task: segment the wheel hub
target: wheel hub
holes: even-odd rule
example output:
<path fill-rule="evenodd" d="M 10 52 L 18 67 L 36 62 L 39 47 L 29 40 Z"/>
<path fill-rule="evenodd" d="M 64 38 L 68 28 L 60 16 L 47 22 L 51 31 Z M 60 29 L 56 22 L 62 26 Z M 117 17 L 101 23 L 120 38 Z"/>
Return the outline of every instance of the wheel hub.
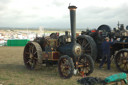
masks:
<path fill-rule="evenodd" d="M 80 55 L 82 51 L 81 48 L 82 47 L 76 46 L 75 49 L 75 53 L 78 55 Z"/>

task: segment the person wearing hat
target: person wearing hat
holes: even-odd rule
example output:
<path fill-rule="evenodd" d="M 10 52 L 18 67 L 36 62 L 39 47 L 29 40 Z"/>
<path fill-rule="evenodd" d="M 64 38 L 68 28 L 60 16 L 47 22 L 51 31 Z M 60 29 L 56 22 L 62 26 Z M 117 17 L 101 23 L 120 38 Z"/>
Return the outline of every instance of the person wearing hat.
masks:
<path fill-rule="evenodd" d="M 110 57 L 110 47 L 113 43 L 111 41 L 110 42 L 108 37 L 106 37 L 101 46 L 102 47 L 102 51 L 103 55 L 102 53 L 103 57 L 102 55 L 102 60 L 100 64 L 99 68 L 102 68 L 103 65 L 106 59 L 107 59 L 107 69 L 110 70 L 110 62 L 111 64 Z"/>

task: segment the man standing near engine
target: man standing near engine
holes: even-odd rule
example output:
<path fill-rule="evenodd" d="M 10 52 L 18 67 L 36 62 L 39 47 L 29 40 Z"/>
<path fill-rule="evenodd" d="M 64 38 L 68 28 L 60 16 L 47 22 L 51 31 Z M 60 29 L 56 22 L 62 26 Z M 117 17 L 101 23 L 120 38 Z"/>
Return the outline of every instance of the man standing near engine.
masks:
<path fill-rule="evenodd" d="M 101 46 L 102 47 L 103 57 L 102 55 L 102 60 L 100 64 L 99 68 L 102 68 L 103 64 L 104 64 L 106 59 L 107 59 L 107 69 L 110 70 L 110 62 L 111 64 L 110 57 L 110 47 L 112 44 L 111 40 L 110 42 L 109 39 L 110 38 L 106 37 Z"/>

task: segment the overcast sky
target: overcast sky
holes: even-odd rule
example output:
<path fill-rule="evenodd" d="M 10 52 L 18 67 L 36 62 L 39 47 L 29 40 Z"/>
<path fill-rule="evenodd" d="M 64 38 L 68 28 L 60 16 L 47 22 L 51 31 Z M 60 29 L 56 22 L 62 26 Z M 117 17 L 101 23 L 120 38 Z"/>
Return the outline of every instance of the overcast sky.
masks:
<path fill-rule="evenodd" d="M 102 24 L 107 24 L 111 26 L 112 28 L 117 26 L 117 22 L 120 21 L 121 24 L 122 22 L 125 26 L 128 25 L 128 0 L 0 0 L 0 27 L 37 27 L 42 26 L 45 28 L 70 28 L 70 20 L 68 7 L 69 3 L 78 7 L 76 11 L 76 27 L 79 28 L 88 28 L 86 27 L 92 28 L 96 28 Z"/>

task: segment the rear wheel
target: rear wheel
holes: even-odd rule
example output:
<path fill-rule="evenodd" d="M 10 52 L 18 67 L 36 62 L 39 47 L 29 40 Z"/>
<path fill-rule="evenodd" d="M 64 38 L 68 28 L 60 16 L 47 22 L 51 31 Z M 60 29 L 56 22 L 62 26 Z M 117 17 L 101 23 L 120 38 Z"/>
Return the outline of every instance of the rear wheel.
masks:
<path fill-rule="evenodd" d="M 81 45 L 83 53 L 84 54 L 90 55 L 94 61 L 96 60 L 97 56 L 97 49 L 96 44 L 92 37 L 91 37 L 87 35 L 80 35 L 82 36 L 78 36 L 77 39 L 77 43 L 79 43 Z"/>
<path fill-rule="evenodd" d="M 94 70 L 94 62 L 91 56 L 87 55 L 82 55 L 79 60 L 78 66 L 79 68 L 78 67 L 79 72 L 85 75 L 87 75 L 91 74 Z"/>
<path fill-rule="evenodd" d="M 106 25 L 102 25 L 98 27 L 97 30 L 99 30 L 97 31 L 102 30 L 102 32 L 111 32 L 111 30 L 110 26 Z"/>
<path fill-rule="evenodd" d="M 69 56 L 65 55 L 63 56 L 61 56 L 59 60 L 58 66 L 58 70 L 61 77 L 64 78 L 68 78 L 72 77 L 74 69 L 74 66 L 73 61 Z"/>
<path fill-rule="evenodd" d="M 116 66 L 120 71 L 128 73 L 128 49 L 121 49 L 115 56 L 115 62 Z"/>
<path fill-rule="evenodd" d="M 42 60 L 42 50 L 39 44 L 35 42 L 30 42 L 28 43 L 27 43 L 24 49 L 23 60 L 24 58 L 24 63 L 27 68 L 31 70 L 36 69 L 37 69 L 41 68 Z"/>

